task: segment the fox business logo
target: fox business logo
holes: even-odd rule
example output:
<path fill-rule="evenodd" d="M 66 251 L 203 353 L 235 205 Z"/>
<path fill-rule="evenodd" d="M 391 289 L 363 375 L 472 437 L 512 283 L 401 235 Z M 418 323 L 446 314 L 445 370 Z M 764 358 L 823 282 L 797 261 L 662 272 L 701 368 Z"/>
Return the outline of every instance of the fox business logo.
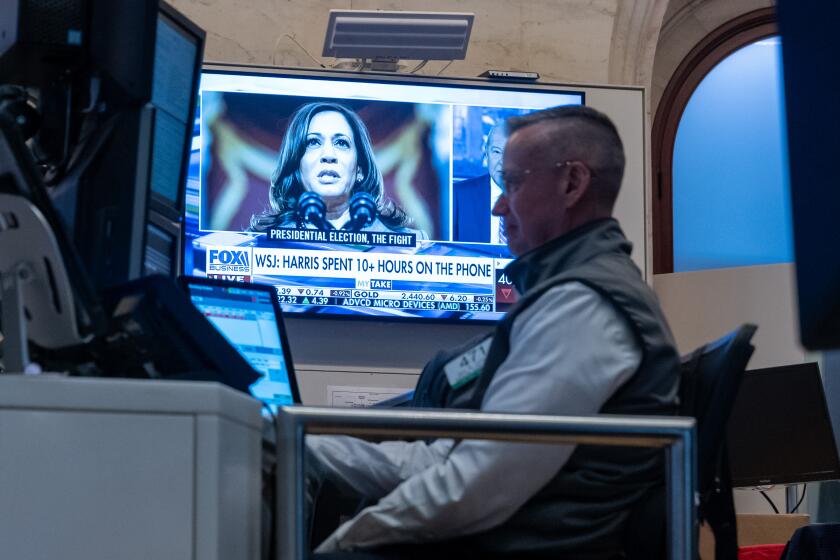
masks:
<path fill-rule="evenodd" d="M 227 273 L 250 274 L 251 270 L 251 249 L 239 247 L 216 247 L 207 249 L 207 274 L 220 273 Z"/>

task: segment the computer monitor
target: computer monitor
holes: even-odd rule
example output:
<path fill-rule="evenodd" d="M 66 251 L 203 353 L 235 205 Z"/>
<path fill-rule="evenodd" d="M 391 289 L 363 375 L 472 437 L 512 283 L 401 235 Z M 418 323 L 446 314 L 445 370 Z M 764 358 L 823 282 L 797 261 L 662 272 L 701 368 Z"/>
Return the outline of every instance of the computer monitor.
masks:
<path fill-rule="evenodd" d="M 151 67 L 147 101 L 126 103 L 103 128 L 102 134 L 108 136 L 100 152 L 80 177 L 75 200 L 70 202 L 73 212 L 69 220 L 87 268 L 97 286 L 106 287 L 151 274 L 177 275 L 180 256 L 181 221 L 183 210 L 183 193 L 194 122 L 199 72 L 203 54 L 204 32 L 166 3 L 160 2 L 146 36 L 154 38 L 150 55 Z M 97 43 L 102 48 L 116 47 L 118 42 L 103 40 Z"/>
<path fill-rule="evenodd" d="M 157 21 L 152 99 L 155 110 L 151 156 L 149 213 L 147 220 L 143 275 L 160 273 L 172 276 L 177 274 L 180 264 L 181 225 L 186 177 L 196 114 L 195 110 L 201 63 L 203 58 L 204 32 L 168 5 L 161 3 Z"/>
<path fill-rule="evenodd" d="M 23 113 L 10 115 L 14 123 L 18 117 L 34 115 L 28 122 L 32 150 L 38 162 L 53 205 L 73 242 L 93 285 L 100 290 L 156 272 L 174 277 L 178 269 L 184 181 L 194 123 L 198 82 L 205 33 L 162 0 L 76 0 L 45 5 L 34 0 L 10 0 L 2 5 L 12 30 L 0 42 L 0 85 L 4 86 L 3 98 L 20 97 L 15 103 L 0 103 L 0 111 L 27 108 Z"/>
<path fill-rule="evenodd" d="M 249 392 L 275 412 L 278 407 L 301 402 L 281 311 L 273 289 L 267 286 L 218 281 L 201 278 L 182 277 L 178 280 L 187 291 L 193 304 L 217 329 L 261 377 L 249 387 Z"/>
<path fill-rule="evenodd" d="M 101 289 L 157 272 L 174 276 L 178 268 L 184 181 L 192 131 L 199 74 L 205 33 L 162 0 L 76 0 L 47 6 L 33 0 L 11 0 L 3 8 L 12 31 L 0 43 L 0 85 L 9 86 L 3 96 L 24 87 L 31 90 L 22 96 L 39 115 L 39 125 L 32 142 L 54 205 L 74 241 L 94 285 Z"/>
<path fill-rule="evenodd" d="M 840 477 L 840 461 L 818 366 L 815 362 L 746 371 L 729 420 L 727 440 L 733 487 L 746 487 L 836 479 Z"/>
<path fill-rule="evenodd" d="M 236 67 L 214 64 L 203 67 L 200 92 L 201 126 L 195 138 L 186 192 L 184 274 L 263 283 L 275 286 L 286 313 L 321 316 L 467 321 L 495 321 L 515 302 L 516 293 L 502 270 L 511 261 L 500 220 L 490 212 L 501 191 L 495 172 L 495 142 L 506 118 L 554 106 L 585 103 L 583 91 L 551 84 L 502 83 L 483 80 L 347 72 Z M 304 138 L 320 115 L 335 115 L 351 129 L 350 147 L 356 167 L 348 172 L 337 165 L 307 173 Z M 338 200 L 332 193 L 342 186 L 349 200 L 345 219 L 338 210 L 332 223 L 329 209 L 315 221 L 310 213 L 312 194 Z M 373 213 L 370 220 L 356 222 L 356 208 Z M 365 194 L 372 195 L 367 207 L 362 199 Z M 336 153 L 346 149 L 336 143 Z"/>

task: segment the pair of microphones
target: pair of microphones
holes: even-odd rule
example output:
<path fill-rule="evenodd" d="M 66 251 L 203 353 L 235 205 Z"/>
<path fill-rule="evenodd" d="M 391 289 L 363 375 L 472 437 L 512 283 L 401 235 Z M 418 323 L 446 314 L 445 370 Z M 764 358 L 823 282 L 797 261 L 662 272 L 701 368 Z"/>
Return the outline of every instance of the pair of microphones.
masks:
<path fill-rule="evenodd" d="M 350 198 L 349 205 L 350 220 L 343 226 L 344 230 L 358 231 L 374 222 L 378 216 L 377 204 L 373 196 L 364 192 L 357 192 Z M 298 200 L 296 209 L 301 222 L 311 224 L 319 229 L 325 230 L 334 229 L 332 225 L 326 218 L 326 204 L 320 195 L 311 191 L 302 194 Z"/>

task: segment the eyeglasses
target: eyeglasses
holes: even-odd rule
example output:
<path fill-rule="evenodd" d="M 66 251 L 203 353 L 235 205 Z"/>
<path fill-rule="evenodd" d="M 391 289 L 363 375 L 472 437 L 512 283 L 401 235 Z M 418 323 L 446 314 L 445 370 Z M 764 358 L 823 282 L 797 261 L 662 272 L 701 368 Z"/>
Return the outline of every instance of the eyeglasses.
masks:
<path fill-rule="evenodd" d="M 513 172 L 501 172 L 500 177 L 501 181 L 499 185 L 501 187 L 503 194 L 509 195 L 517 191 L 525 181 L 529 175 L 538 170 L 529 168 Z M 553 167 L 549 168 L 556 170 L 576 162 L 573 161 L 564 161 L 562 162 L 556 162 Z"/>

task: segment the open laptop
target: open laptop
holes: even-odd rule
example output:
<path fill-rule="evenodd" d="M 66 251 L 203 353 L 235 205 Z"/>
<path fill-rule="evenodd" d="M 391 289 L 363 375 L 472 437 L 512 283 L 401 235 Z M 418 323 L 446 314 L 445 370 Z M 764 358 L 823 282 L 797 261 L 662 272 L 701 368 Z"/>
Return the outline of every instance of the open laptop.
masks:
<path fill-rule="evenodd" d="M 188 293 L 193 304 L 230 343 L 261 377 L 249 387 L 251 395 L 264 403 L 274 412 L 280 406 L 301 403 L 280 306 L 274 288 L 264 285 L 182 276 L 178 281 Z"/>

